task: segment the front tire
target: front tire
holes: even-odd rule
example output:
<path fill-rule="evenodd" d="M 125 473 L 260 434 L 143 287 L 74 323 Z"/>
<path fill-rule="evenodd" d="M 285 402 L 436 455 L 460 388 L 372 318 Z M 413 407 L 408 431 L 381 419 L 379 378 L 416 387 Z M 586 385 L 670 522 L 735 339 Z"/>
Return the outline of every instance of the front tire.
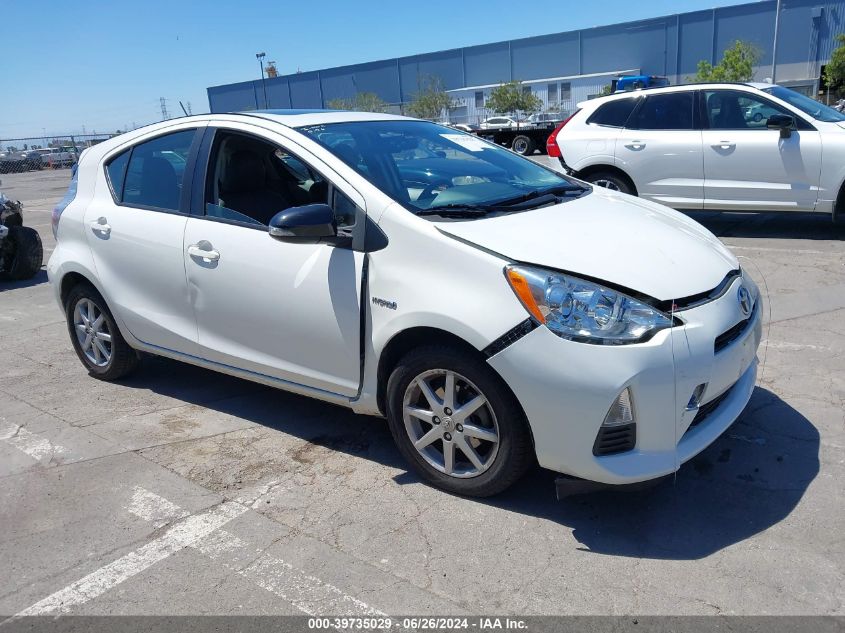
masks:
<path fill-rule="evenodd" d="M 66 316 L 68 329 L 74 349 L 91 376 L 106 381 L 113 381 L 128 375 L 137 367 L 139 359 L 135 350 L 131 348 L 122 336 L 102 296 L 89 284 L 81 284 L 74 287 L 69 293 L 66 304 Z"/>
<path fill-rule="evenodd" d="M 600 171 L 589 174 L 584 180 L 598 186 L 604 187 L 611 190 L 631 195 L 636 195 L 632 186 L 627 180 L 614 172 L 604 171 Z"/>
<path fill-rule="evenodd" d="M 410 351 L 391 373 L 387 388 L 387 418 L 392 435 L 402 455 L 422 479 L 434 486 L 459 495 L 482 497 L 494 495 L 508 488 L 522 476 L 535 459 L 527 422 L 519 404 L 498 375 L 486 363 L 448 347 L 437 345 Z"/>
<path fill-rule="evenodd" d="M 4 271 L 0 274 L 0 278 L 11 280 L 23 280 L 31 278 L 40 270 L 43 262 L 43 246 L 38 232 L 31 227 L 19 226 L 10 226 L 7 238 L 12 244 L 9 258 L 4 264 Z"/>

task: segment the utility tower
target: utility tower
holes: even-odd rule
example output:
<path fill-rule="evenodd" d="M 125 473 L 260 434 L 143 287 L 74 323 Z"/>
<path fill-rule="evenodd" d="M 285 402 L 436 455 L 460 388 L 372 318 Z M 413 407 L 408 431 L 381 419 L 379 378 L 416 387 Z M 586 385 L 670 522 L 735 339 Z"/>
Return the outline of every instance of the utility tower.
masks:
<path fill-rule="evenodd" d="M 160 99 L 160 104 L 161 110 L 162 120 L 169 120 L 170 116 L 167 110 L 166 100 L 163 96 Z"/>

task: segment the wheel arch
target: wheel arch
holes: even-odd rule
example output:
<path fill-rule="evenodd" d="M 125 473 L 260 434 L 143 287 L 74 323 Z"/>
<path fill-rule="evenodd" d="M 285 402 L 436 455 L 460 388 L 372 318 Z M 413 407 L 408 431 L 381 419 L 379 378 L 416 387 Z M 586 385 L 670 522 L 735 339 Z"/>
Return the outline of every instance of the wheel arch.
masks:
<path fill-rule="evenodd" d="M 386 413 L 386 401 L 387 383 L 393 370 L 401 358 L 414 348 L 425 345 L 442 344 L 457 348 L 486 362 L 483 353 L 465 340 L 455 334 L 439 328 L 426 326 L 415 326 L 398 332 L 389 340 L 380 354 L 377 369 L 377 406 L 382 414 Z"/>
<path fill-rule="evenodd" d="M 837 224 L 845 224 L 845 181 L 844 179 L 840 185 L 838 193 L 833 206 L 832 215 L 833 222 Z"/>
<path fill-rule="evenodd" d="M 581 169 L 576 172 L 576 176 L 582 180 L 586 180 L 593 174 L 600 172 L 610 172 L 625 180 L 630 186 L 634 195 L 637 196 L 638 192 L 636 185 L 631 177 L 622 169 L 616 166 L 609 164 L 603 163 L 588 166 Z"/>

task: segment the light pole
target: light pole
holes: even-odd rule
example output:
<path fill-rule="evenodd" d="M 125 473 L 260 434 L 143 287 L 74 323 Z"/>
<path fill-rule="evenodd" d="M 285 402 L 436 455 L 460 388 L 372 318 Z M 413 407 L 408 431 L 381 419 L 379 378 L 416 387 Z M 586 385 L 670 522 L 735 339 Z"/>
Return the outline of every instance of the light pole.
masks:
<path fill-rule="evenodd" d="M 777 0 L 776 8 L 772 54 L 771 79 L 772 84 L 776 84 L 776 70 L 778 42 L 779 23 L 781 10 L 781 0 Z"/>
<path fill-rule="evenodd" d="M 267 109 L 268 107 L 265 78 L 264 73 L 263 61 L 266 56 L 266 52 L 260 52 L 255 55 L 258 60 L 260 64 L 260 70 L 261 74 L 262 86 L 264 101 L 264 109 Z"/>

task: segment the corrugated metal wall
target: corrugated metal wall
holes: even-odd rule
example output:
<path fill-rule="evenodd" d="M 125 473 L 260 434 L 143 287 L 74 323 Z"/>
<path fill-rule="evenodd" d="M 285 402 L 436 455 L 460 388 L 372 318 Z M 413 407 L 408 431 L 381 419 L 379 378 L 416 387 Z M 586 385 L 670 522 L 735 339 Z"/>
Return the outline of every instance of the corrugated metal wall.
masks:
<path fill-rule="evenodd" d="M 667 75 L 675 84 L 694 74 L 699 60 L 718 61 L 723 51 L 737 39 L 749 40 L 760 48 L 762 56 L 756 79 L 770 78 L 775 22 L 776 0 L 758 2 L 576 31 L 572 31 L 297 74 L 266 80 L 266 104 L 261 80 L 257 80 L 208 88 L 210 110 L 216 112 L 265 108 L 324 108 L 332 99 L 353 97 L 357 92 L 373 92 L 390 104 L 408 103 L 426 76 L 438 76 L 448 90 L 496 84 L 513 79 L 528 81 L 613 72 L 617 70 L 639 68 L 645 74 Z M 777 81 L 813 83 L 835 46 L 835 34 L 845 31 L 845 1 L 782 0 L 777 53 Z"/>

